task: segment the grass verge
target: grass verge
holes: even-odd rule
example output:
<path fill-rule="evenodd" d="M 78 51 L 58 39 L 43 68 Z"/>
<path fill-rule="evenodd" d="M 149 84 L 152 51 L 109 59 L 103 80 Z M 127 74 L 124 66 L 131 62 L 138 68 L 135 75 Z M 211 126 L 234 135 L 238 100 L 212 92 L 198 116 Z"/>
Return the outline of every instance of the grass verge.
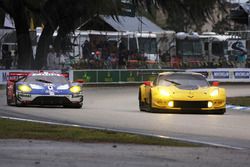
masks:
<path fill-rule="evenodd" d="M 0 119 L 0 139 L 32 139 L 43 140 L 66 141 L 75 142 L 98 143 L 113 143 L 134 144 L 157 145 L 163 146 L 186 147 L 196 147 L 201 145 L 168 139 L 164 139 L 155 137 L 150 137 L 141 135 L 137 135 L 126 133 L 89 129 L 80 128 L 45 124 L 20 121 L 5 119 Z"/>
<path fill-rule="evenodd" d="M 228 97 L 227 100 L 227 104 L 241 106 L 245 106 L 249 107 L 250 105 L 250 96 L 246 96 L 248 97 Z"/>

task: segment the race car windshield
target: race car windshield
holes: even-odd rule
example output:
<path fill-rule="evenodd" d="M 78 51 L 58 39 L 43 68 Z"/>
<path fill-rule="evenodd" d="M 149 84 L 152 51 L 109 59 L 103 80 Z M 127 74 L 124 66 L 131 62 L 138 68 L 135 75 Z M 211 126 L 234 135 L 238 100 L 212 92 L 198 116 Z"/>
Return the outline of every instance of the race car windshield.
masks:
<path fill-rule="evenodd" d="M 158 83 L 159 85 L 164 86 L 169 86 L 173 84 L 178 85 L 195 85 L 201 87 L 205 87 L 209 86 L 209 84 L 204 77 L 199 75 L 185 74 L 172 74 L 170 75 L 160 76 Z"/>
<path fill-rule="evenodd" d="M 66 84 L 67 82 L 67 80 L 62 76 L 30 76 L 28 77 L 27 77 L 25 81 L 28 82 L 36 82 L 51 83 L 59 83 Z"/>
<path fill-rule="evenodd" d="M 166 81 L 176 85 L 181 85 L 181 84 L 171 80 L 167 79 L 164 80 Z"/>

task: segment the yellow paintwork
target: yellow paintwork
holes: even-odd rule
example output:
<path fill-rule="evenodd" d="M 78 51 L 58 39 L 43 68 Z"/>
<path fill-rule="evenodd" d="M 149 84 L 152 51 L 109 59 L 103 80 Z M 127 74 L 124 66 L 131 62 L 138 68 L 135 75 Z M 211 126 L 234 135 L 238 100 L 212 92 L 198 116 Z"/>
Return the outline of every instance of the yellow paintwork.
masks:
<path fill-rule="evenodd" d="M 145 84 L 141 84 L 139 88 L 141 92 L 140 101 L 141 102 L 145 104 L 149 104 L 151 99 L 152 99 L 151 103 L 151 107 L 155 109 L 177 110 L 181 110 L 183 108 L 177 108 L 169 107 L 168 104 L 171 105 L 172 101 L 184 101 L 188 102 L 199 101 L 208 101 L 213 103 L 212 107 L 208 108 L 201 108 L 201 110 L 214 110 L 225 109 L 226 105 L 226 92 L 224 88 L 215 87 L 213 86 L 205 87 L 201 87 L 195 90 L 186 90 L 180 89 L 174 85 L 166 86 L 146 86 Z M 159 75 L 163 75 L 167 73 L 162 73 Z"/>

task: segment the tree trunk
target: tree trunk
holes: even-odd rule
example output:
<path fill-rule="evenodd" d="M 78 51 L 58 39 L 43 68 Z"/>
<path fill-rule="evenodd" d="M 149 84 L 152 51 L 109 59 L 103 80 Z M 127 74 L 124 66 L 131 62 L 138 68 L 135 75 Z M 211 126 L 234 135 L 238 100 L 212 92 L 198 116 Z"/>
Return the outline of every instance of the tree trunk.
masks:
<path fill-rule="evenodd" d="M 59 24 L 60 28 L 58 29 L 58 33 L 55 39 L 54 40 L 54 45 L 55 49 L 59 51 L 59 50 L 63 50 L 63 47 L 66 47 L 64 46 L 63 45 L 63 40 L 65 40 L 66 34 L 70 32 L 71 31 L 66 31 L 66 29 L 65 29 L 60 25 Z"/>
<path fill-rule="evenodd" d="M 45 68 L 47 64 L 47 56 L 49 48 L 49 45 L 52 44 L 53 34 L 54 30 L 48 23 L 44 28 L 40 37 L 38 44 L 36 53 L 35 62 L 36 69 L 40 70 L 41 69 Z"/>
<path fill-rule="evenodd" d="M 16 33 L 18 48 L 18 69 L 31 69 L 34 61 L 33 57 L 32 48 L 29 32 L 29 27 L 28 23 L 29 23 L 27 18 L 24 5 L 22 0 L 13 0 L 12 6 L 14 11 L 13 13 L 13 17 L 15 24 L 16 29 Z"/>

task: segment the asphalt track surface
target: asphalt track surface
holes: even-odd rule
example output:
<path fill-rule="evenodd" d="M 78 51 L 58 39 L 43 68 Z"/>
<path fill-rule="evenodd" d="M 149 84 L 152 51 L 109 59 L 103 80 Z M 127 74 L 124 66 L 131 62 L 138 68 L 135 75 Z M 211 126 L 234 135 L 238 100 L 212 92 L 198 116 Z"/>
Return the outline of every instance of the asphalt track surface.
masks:
<path fill-rule="evenodd" d="M 0 140 L 0 167 L 14 167 L 55 166 L 66 167 L 70 166 L 109 167 L 144 167 L 148 166 L 161 167 L 178 167 L 182 166 L 203 167 L 234 167 L 238 166 L 243 167 L 250 167 L 250 135 L 249 131 L 250 119 L 250 110 L 237 110 L 229 109 L 225 115 L 204 115 L 182 114 L 164 114 L 139 112 L 137 97 L 138 87 L 93 87 L 85 89 L 85 97 L 83 109 L 67 109 L 56 107 L 17 107 L 7 106 L 4 91 L 0 91 L 0 116 L 12 117 L 77 125 L 132 132 L 157 135 L 165 137 L 177 138 L 183 140 L 189 140 L 223 146 L 224 147 L 211 147 L 189 148 L 167 147 L 124 144 L 106 143 L 93 144 L 89 143 L 77 143 L 48 141 L 28 140 Z M 250 95 L 250 85 L 225 86 L 228 96 L 241 96 Z"/>
<path fill-rule="evenodd" d="M 242 149 L 250 149 L 250 111 L 244 111 L 228 109 L 225 115 L 210 115 L 188 114 L 165 114 L 140 112 L 138 106 L 138 87 L 88 87 L 84 89 L 84 104 L 82 109 L 68 109 L 57 107 L 15 107 L 6 105 L 6 99 L 4 90 L 0 91 L 0 116 L 13 117 L 69 124 L 102 128 L 139 133 L 156 135 L 190 141 L 193 141 Z M 250 85 L 226 85 L 227 96 L 243 96 L 250 95 Z"/>

